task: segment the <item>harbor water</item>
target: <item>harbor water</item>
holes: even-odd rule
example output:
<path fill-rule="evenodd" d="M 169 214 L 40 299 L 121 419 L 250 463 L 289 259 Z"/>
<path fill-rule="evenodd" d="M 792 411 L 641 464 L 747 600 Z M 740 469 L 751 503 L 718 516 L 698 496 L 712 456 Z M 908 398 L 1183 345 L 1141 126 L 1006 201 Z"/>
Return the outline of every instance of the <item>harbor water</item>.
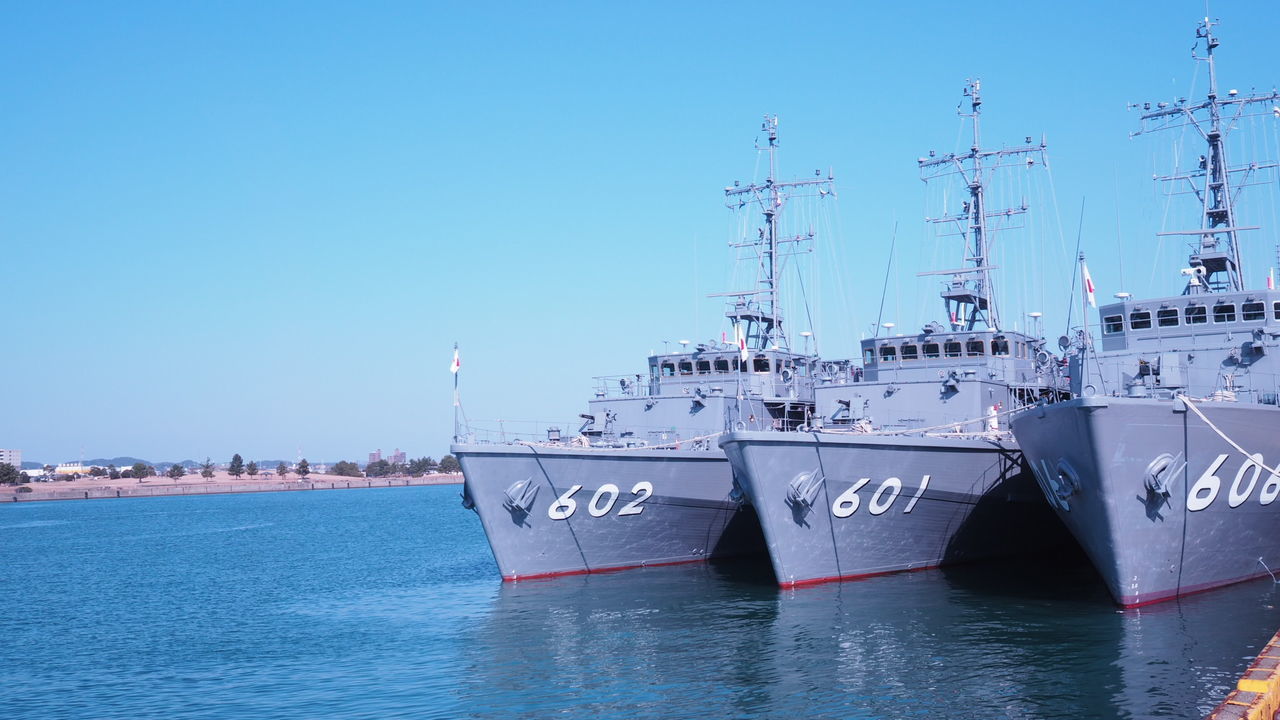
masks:
<path fill-rule="evenodd" d="M 927 571 L 793 590 L 778 590 L 763 557 L 756 563 L 693 565 L 502 584 L 475 515 L 459 507 L 457 486 L 11 504 L 0 507 L 0 718 L 388 718 L 683 718 L 1112 718 L 1200 718 L 1216 705 L 1280 625 L 1277 587 L 1265 579 L 1137 610 L 1119 611 L 1085 559 L 1072 555 Z"/>

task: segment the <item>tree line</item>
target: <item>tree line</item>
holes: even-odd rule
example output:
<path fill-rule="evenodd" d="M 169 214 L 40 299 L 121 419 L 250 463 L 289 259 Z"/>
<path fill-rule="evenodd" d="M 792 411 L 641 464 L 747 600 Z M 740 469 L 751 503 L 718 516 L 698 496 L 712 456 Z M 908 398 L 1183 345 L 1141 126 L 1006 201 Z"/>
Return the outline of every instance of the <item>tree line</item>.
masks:
<path fill-rule="evenodd" d="M 451 455 L 446 455 L 438 462 L 429 456 L 411 460 L 406 463 L 395 463 L 382 459 L 366 465 L 363 472 L 356 463 L 348 461 L 339 461 L 330 470 L 331 474 L 352 477 L 384 477 L 402 475 L 417 477 L 428 474 L 441 473 L 455 473 L 461 471 L 456 459 Z"/>
<path fill-rule="evenodd" d="M 415 477 L 435 473 L 454 474 L 462 471 L 455 456 L 445 455 L 438 462 L 429 456 L 411 460 L 406 463 L 393 463 L 383 459 L 367 465 L 363 472 L 355 462 L 341 461 L 330 467 L 329 474 L 351 477 L 382 477 L 404 475 Z M 90 476 L 113 479 L 130 478 L 143 479 L 160 475 L 155 467 L 138 461 L 129 467 L 121 469 L 112 464 L 105 468 L 94 466 L 87 471 Z M 228 473 L 238 480 L 245 475 L 255 479 L 262 472 L 255 460 L 245 463 L 241 455 L 236 452 L 228 464 Z M 8 463 L 0 463 L 0 484 L 22 484 L 30 481 L 29 475 Z M 311 471 L 308 461 L 303 457 L 292 470 L 282 461 L 275 467 L 275 473 L 282 479 L 292 472 L 305 480 Z M 181 464 L 175 463 L 162 472 L 164 476 L 176 480 L 188 475 L 188 469 Z M 205 461 L 199 465 L 198 475 L 210 481 L 215 475 L 215 464 L 207 456 Z M 42 468 L 44 476 L 52 476 L 55 469 L 51 464 Z M 80 475 L 68 475 L 70 480 Z"/>

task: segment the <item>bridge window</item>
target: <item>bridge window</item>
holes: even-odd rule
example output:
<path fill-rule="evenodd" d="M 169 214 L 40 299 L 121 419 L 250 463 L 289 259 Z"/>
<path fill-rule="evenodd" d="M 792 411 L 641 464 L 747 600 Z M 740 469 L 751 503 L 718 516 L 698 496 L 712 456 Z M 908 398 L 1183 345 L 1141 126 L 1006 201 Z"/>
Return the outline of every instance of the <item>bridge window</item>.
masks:
<path fill-rule="evenodd" d="M 874 364 L 875 360 L 875 352 L 873 348 L 865 348 L 864 351 L 864 365 L 869 365 Z"/>
<path fill-rule="evenodd" d="M 912 361 L 918 359 L 918 346 L 913 344 L 904 344 L 901 349 L 901 359 L 904 361 Z"/>
<path fill-rule="evenodd" d="M 974 357 L 983 356 L 985 353 L 985 342 L 982 340 L 969 340 L 966 345 L 967 353 L 968 357 Z"/>
<path fill-rule="evenodd" d="M 807 377 L 809 374 L 810 366 L 807 361 L 798 361 L 795 366 L 796 372 L 798 377 Z"/>
<path fill-rule="evenodd" d="M 717 373 L 729 373 L 729 362 L 727 358 L 719 357 L 714 360 L 714 371 Z"/>
<path fill-rule="evenodd" d="M 769 364 L 769 360 L 766 356 L 758 355 L 753 359 L 753 366 L 754 372 L 761 373 L 768 373 L 770 369 Z"/>
<path fill-rule="evenodd" d="M 962 351 L 962 347 L 960 341 L 947 341 L 944 345 L 945 357 L 952 358 L 961 357 Z"/>
<path fill-rule="evenodd" d="M 1192 324 L 1203 324 L 1207 322 L 1207 310 L 1204 306 L 1198 305 L 1188 305 L 1184 312 L 1184 322 L 1189 325 Z"/>
<path fill-rule="evenodd" d="M 1241 308 L 1242 320 L 1247 322 L 1252 321 L 1265 321 L 1265 304 L 1261 302 L 1245 302 Z"/>
<path fill-rule="evenodd" d="M 1273 305 L 1273 318 L 1280 321 L 1280 302 L 1275 302 Z"/>
<path fill-rule="evenodd" d="M 925 343 L 923 346 L 924 357 L 927 359 L 940 357 L 940 347 L 938 343 Z M 1280 302 L 1276 304 L 1280 307 Z"/>
<path fill-rule="evenodd" d="M 1213 318 L 1215 323 L 1221 323 L 1234 322 L 1236 319 L 1236 312 L 1234 304 L 1225 303 L 1216 305 L 1213 307 Z"/>
<path fill-rule="evenodd" d="M 1165 308 L 1157 311 L 1157 325 L 1160 327 L 1176 327 L 1179 323 L 1179 311 L 1175 308 Z"/>
<path fill-rule="evenodd" d="M 1010 346 L 1009 341 L 1005 338 L 997 338 L 992 340 L 992 354 L 996 356 L 1010 356 Z"/>
<path fill-rule="evenodd" d="M 880 358 L 881 362 L 892 362 L 896 360 L 896 348 L 893 346 L 882 346 L 880 349 Z"/>
<path fill-rule="evenodd" d="M 692 362 L 685 360 L 679 362 L 679 369 L 680 375 L 693 375 L 693 367 Z"/>
<path fill-rule="evenodd" d="M 1114 334 L 1123 332 L 1123 316 L 1119 315 L 1104 316 L 1103 323 L 1103 334 Z"/>
<path fill-rule="evenodd" d="M 711 364 L 709 360 L 704 359 L 696 361 L 696 370 L 697 374 L 709 374 L 711 371 Z"/>
<path fill-rule="evenodd" d="M 1148 311 L 1135 311 L 1130 314 L 1130 327 L 1134 330 L 1147 329 L 1151 328 L 1151 313 Z"/>
<path fill-rule="evenodd" d="M 661 365 L 661 373 L 663 377 L 673 377 L 675 374 L 675 365 L 671 362 L 663 362 Z"/>

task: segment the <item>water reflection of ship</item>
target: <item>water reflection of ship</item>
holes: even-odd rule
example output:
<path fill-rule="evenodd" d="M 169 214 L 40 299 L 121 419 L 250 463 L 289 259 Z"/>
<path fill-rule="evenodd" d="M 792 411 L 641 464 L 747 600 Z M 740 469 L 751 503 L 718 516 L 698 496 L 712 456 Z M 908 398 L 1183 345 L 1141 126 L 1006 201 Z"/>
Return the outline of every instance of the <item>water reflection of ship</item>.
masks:
<path fill-rule="evenodd" d="M 750 658 L 768 652 L 768 637 L 753 630 L 770 625 L 778 600 L 771 574 L 763 564 L 742 561 L 640 569 L 627 573 L 594 574 L 501 584 L 487 618 L 477 624 L 465 650 L 466 677 L 459 690 L 475 717 L 499 717 L 510 711 L 514 697 L 527 717 L 743 717 L 759 710 L 739 705 L 739 688 L 725 678 L 741 679 L 762 689 L 777 678 L 751 676 Z"/>
<path fill-rule="evenodd" d="M 1092 569 L 1077 562 L 1060 567 L 1021 560 L 959 566 L 857 582 L 783 591 L 769 639 L 771 668 L 764 675 L 806 677 L 805 712 L 821 717 L 1076 718 L 1130 718 L 1203 716 L 1222 698 L 1280 620 L 1268 589 L 1254 586 L 1220 602 L 1185 602 L 1133 613 L 1114 613 Z M 780 688 L 769 693 L 768 705 L 783 706 L 793 701 L 797 688 Z"/>
<path fill-rule="evenodd" d="M 1115 613 L 1089 564 L 1081 558 L 1061 557 L 1060 564 L 1026 561 L 1000 561 L 796 590 L 778 590 L 768 579 L 743 582 L 743 566 L 685 566 L 501 585 L 487 610 L 475 613 L 461 652 L 460 705 L 477 717 L 497 717 L 517 703 L 529 717 L 784 717 L 1111 718 L 1202 715 L 1217 703 L 1280 621 L 1272 589 L 1257 583 L 1130 613 Z"/>

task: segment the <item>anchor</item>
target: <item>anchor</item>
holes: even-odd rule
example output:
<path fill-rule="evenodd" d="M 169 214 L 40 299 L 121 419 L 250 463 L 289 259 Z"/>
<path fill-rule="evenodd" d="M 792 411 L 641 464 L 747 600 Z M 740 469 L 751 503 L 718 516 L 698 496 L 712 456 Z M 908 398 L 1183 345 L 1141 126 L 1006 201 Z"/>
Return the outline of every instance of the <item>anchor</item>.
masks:
<path fill-rule="evenodd" d="M 525 480 L 514 483 L 504 491 L 505 499 L 503 506 L 514 515 L 519 514 L 526 515 L 531 512 L 538 490 L 538 486 L 534 484 L 532 476 Z"/>
<path fill-rule="evenodd" d="M 810 472 L 802 472 L 792 479 L 788 485 L 785 503 L 795 511 L 799 511 L 801 515 L 807 514 L 811 509 L 825 478 L 820 475 L 816 469 Z"/>
<path fill-rule="evenodd" d="M 1182 472 L 1187 463 L 1183 461 L 1181 451 L 1176 457 L 1165 452 L 1151 461 L 1144 474 L 1144 486 L 1150 495 L 1158 495 L 1167 500 L 1170 495 L 1170 490 L 1172 483 L 1178 474 Z"/>

